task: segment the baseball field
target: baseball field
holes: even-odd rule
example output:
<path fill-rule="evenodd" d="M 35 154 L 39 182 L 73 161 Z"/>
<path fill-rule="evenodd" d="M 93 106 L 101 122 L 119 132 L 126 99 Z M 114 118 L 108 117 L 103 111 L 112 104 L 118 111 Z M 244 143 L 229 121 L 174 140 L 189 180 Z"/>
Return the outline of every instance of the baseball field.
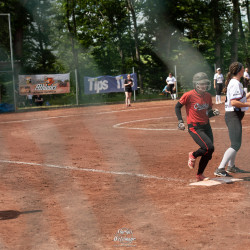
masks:
<path fill-rule="evenodd" d="M 182 131 L 177 130 L 177 120 L 174 110 L 176 100 L 159 101 L 134 103 L 128 108 L 123 104 L 58 109 L 18 113 L 1 114 L 0 125 L 0 237 L 0 249 L 22 250 L 33 249 L 46 250 L 91 249 L 140 249 L 144 250 L 163 249 L 232 249 L 247 250 L 250 245 L 250 167 L 249 163 L 250 115 L 248 110 L 243 120 L 243 143 L 236 160 L 237 166 L 246 172 L 232 175 L 243 180 L 238 182 L 211 186 L 190 186 L 195 180 L 196 169 L 191 171 L 187 166 L 188 153 L 198 148 L 186 130 Z M 225 151 L 230 145 L 227 129 L 224 120 L 224 104 L 213 105 L 221 111 L 221 115 L 210 119 L 214 137 L 215 152 L 205 172 L 206 176 L 214 178 L 213 172 L 220 162 Z"/>

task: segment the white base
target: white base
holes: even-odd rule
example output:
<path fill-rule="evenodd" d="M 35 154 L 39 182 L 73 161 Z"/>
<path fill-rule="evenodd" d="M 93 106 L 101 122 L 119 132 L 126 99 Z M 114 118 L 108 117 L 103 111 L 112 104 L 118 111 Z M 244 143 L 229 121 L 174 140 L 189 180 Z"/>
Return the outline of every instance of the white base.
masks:
<path fill-rule="evenodd" d="M 238 181 L 243 181 L 243 179 L 239 179 L 230 177 L 217 177 L 219 178 L 215 178 L 204 181 L 202 181 L 191 183 L 188 185 L 195 186 L 212 186 L 221 184 L 225 184 L 225 183 L 227 184 L 232 183 Z"/>

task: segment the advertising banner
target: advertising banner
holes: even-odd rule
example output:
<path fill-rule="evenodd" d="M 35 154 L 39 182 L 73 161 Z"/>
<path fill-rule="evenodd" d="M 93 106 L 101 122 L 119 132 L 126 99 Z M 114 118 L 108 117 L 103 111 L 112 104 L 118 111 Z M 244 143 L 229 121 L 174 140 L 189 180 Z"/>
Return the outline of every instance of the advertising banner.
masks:
<path fill-rule="evenodd" d="M 66 74 L 59 74 L 37 75 L 19 75 L 19 95 L 39 95 L 56 94 L 60 94 L 69 93 L 70 91 L 70 74 L 68 73 Z"/>
<path fill-rule="evenodd" d="M 124 82 L 127 77 L 127 74 L 121 74 L 123 75 L 115 76 L 109 76 L 89 77 L 84 77 L 84 93 L 87 94 L 109 93 L 112 92 L 123 92 L 124 90 Z M 133 85 L 132 89 L 135 90 L 137 89 L 137 77 L 136 73 L 131 73 L 133 74 L 130 74 L 134 84 Z"/>

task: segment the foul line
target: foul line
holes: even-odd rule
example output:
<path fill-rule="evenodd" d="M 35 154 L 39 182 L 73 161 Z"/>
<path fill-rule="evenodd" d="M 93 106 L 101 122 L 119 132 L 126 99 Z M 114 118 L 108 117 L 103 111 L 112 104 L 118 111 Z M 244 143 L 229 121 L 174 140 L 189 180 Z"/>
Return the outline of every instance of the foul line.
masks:
<path fill-rule="evenodd" d="M 70 170 L 82 171 L 87 172 L 91 172 L 107 174 L 116 175 L 125 175 L 143 178 L 145 179 L 149 179 L 164 180 L 168 181 L 185 182 L 184 180 L 173 178 L 163 177 L 159 177 L 151 175 L 139 174 L 127 172 L 106 171 L 104 170 L 92 169 L 78 168 L 70 166 L 63 166 L 48 164 L 31 163 L 27 162 L 10 161 L 6 160 L 0 160 L 1 163 L 5 163 L 21 165 L 39 166 L 43 167 L 54 168 Z"/>
<path fill-rule="evenodd" d="M 92 116 L 94 113 L 94 112 L 92 113 L 84 113 L 68 115 L 54 116 L 49 117 L 45 117 L 29 119 L 18 120 L 6 121 L 1 121 L 0 124 L 18 123 L 24 122 L 28 122 L 45 120 L 54 119 L 65 118 L 74 117 L 85 116 L 87 115 Z M 123 112 L 137 111 L 151 109 L 157 108 L 161 108 L 161 106 L 157 107 L 143 108 L 125 109 L 109 111 L 104 111 L 95 113 L 97 115 L 109 114 Z"/>

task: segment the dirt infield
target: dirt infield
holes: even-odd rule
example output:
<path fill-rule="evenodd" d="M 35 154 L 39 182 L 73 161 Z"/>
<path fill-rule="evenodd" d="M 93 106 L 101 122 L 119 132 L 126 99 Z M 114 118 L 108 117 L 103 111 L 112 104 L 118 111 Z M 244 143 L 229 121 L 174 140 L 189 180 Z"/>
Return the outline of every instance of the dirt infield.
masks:
<path fill-rule="evenodd" d="M 0 227 L 0 249 L 31 249 L 48 250 L 77 249 L 144 249 L 249 249 L 250 241 L 250 168 L 249 162 L 250 116 L 248 111 L 243 121 L 243 145 L 237 156 L 237 166 L 249 172 L 232 175 L 245 181 L 208 187 L 189 186 L 195 179 L 196 172 L 187 167 L 188 152 L 195 150 L 197 146 L 187 132 L 177 130 L 174 109 L 175 101 L 168 100 L 155 102 L 135 103 L 128 109 L 124 104 L 63 109 L 1 115 L 0 126 L 0 143 L 1 147 L 0 168 Z M 205 172 L 211 178 L 229 144 L 228 132 L 225 125 L 223 105 L 214 105 L 222 111 L 222 116 L 211 119 L 215 142 L 215 153 Z"/>

